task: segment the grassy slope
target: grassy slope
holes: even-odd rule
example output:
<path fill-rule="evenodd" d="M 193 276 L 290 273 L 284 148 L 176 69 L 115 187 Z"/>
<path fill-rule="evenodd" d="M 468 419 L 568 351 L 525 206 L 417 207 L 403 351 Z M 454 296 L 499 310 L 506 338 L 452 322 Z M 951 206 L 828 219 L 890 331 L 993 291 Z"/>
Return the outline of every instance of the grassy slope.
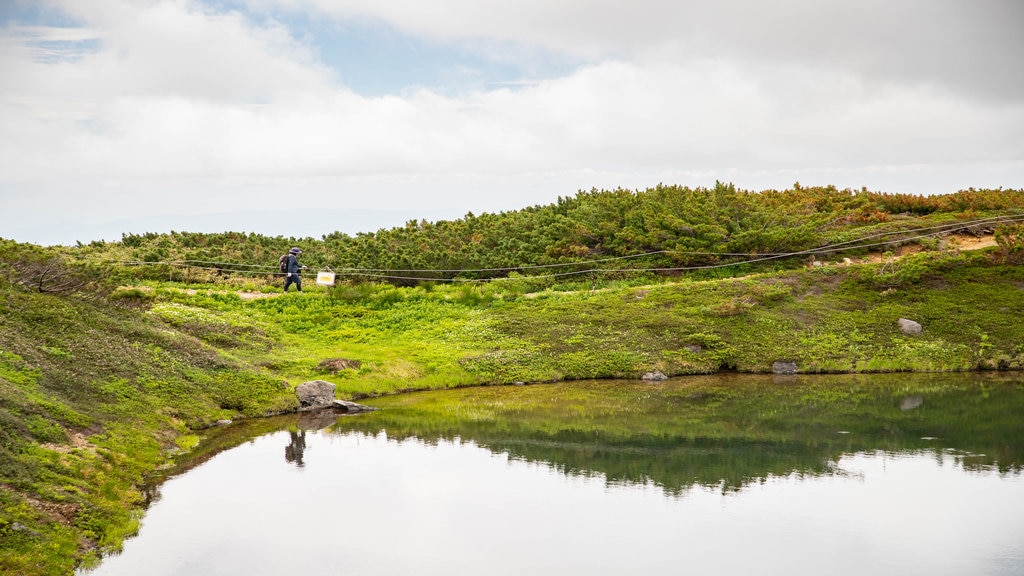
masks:
<path fill-rule="evenodd" d="M 655 369 L 673 376 L 729 370 L 769 372 L 775 360 L 794 360 L 801 372 L 937 371 L 1024 367 L 1024 326 L 1009 320 L 1024 313 L 1024 268 L 991 263 L 988 253 L 944 254 L 934 253 L 906 258 L 894 272 L 891 265 L 838 266 L 724 280 L 682 281 L 642 287 L 521 294 L 500 285 L 397 289 L 380 285 L 343 298 L 346 288 L 319 294 L 292 295 L 228 305 L 223 314 L 245 319 L 264 330 L 278 330 L 288 352 L 272 362 L 273 371 L 292 381 L 321 377 L 337 383 L 340 394 L 355 397 L 402 390 L 471 384 L 594 378 L 635 378 Z M 361 366 L 333 373 L 317 370 L 318 363 L 333 358 L 359 361 Z M 898 318 L 913 318 L 925 327 L 922 335 L 906 336 L 896 327 Z M 209 307 L 208 296 L 178 296 L 176 306 Z M 166 305 L 160 303 L 153 311 L 160 315 Z"/>
<path fill-rule="evenodd" d="M 723 280 L 683 280 L 645 287 L 608 285 L 598 290 L 528 292 L 514 283 L 406 288 L 365 285 L 247 300 L 213 285 L 194 293 L 164 284 L 133 291 L 119 302 L 142 306 L 130 309 L 95 300 L 34 294 L 12 288 L 0 293 L 6 304 L 0 310 L 0 475 L 0 569 L 25 574 L 67 573 L 77 558 L 90 555 L 92 548 L 113 549 L 136 527 L 141 478 L 165 462 L 169 448 L 189 442 L 189 429 L 224 417 L 252 416 L 294 407 L 290 386 L 319 377 L 337 383 L 340 396 L 357 397 L 404 390 L 474 384 L 604 377 L 635 378 L 655 368 L 672 375 L 726 370 L 769 371 L 774 360 L 794 360 L 804 372 L 833 371 L 964 370 L 980 367 L 1021 368 L 1024 363 L 1024 325 L 1011 321 L 1024 313 L 1024 268 L 992 263 L 988 254 L 934 253 L 907 258 L 895 265 L 834 266 Z M 903 336 L 895 325 L 901 316 L 924 324 L 921 336 Z M 322 360 L 358 360 L 358 366 L 332 372 L 318 368 Z"/>
<path fill-rule="evenodd" d="M 70 572 L 77 558 L 119 548 L 122 539 L 136 529 L 141 496 L 137 488 L 145 475 L 165 462 L 170 449 L 193 428 L 223 417 L 251 416 L 292 407 L 295 400 L 280 380 L 252 369 L 183 332 L 173 330 L 152 316 L 97 301 L 8 290 L 0 292 L 5 305 L 0 308 L 0 509 L 0 572 L 16 574 L 61 574 Z"/>

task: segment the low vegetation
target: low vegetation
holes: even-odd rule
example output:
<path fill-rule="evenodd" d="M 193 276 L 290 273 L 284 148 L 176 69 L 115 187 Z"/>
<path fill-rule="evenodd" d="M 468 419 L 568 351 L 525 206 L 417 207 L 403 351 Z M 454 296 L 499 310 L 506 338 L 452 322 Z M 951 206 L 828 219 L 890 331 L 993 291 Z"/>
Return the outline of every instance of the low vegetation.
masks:
<path fill-rule="evenodd" d="M 319 239 L 272 237 L 240 232 L 201 234 L 188 232 L 125 234 L 119 243 L 93 242 L 64 251 L 74 261 L 96 265 L 118 262 L 117 275 L 123 282 L 147 280 L 224 284 L 259 289 L 277 268 L 278 256 L 297 244 L 302 246 L 305 265 L 336 270 L 341 278 L 409 286 L 426 280 L 445 281 L 527 276 L 550 285 L 566 282 L 673 276 L 700 266 L 712 277 L 801 266 L 808 257 L 837 255 L 827 250 L 845 248 L 844 256 L 857 256 L 859 245 L 880 244 L 893 251 L 910 240 L 935 243 L 948 231 L 991 232 L 998 219 L 1024 219 L 1024 190 L 968 190 L 948 195 L 924 196 L 796 186 L 786 191 L 749 192 L 721 182 L 709 189 L 662 185 L 639 192 L 624 190 L 594 190 L 558 200 L 554 204 L 495 214 L 468 215 L 454 221 L 409 221 L 405 226 L 357 234 L 332 233 Z M 798 253 L 789 259 L 779 254 Z"/>
<path fill-rule="evenodd" d="M 72 247 L 43 247 L 0 241 L 0 571 L 22 574 L 64 574 L 118 547 L 138 526 L 144 479 L 194 443 L 193 431 L 223 421 L 295 410 L 294 385 L 317 377 L 336 383 L 339 396 L 357 399 L 416 389 L 598 378 L 636 379 L 655 370 L 671 376 L 725 371 L 770 372 L 775 361 L 793 362 L 802 373 L 1009 370 L 1024 367 L 1024 275 L 1019 259 L 1024 250 L 1024 191 L 971 191 L 929 198 L 816 188 L 754 194 L 721 184 L 710 190 L 661 187 L 640 193 L 591 191 L 549 206 L 447 222 L 421 223 L 352 238 L 339 234 L 320 239 L 270 238 L 249 234 L 148 234 Z M 302 244 L 304 262 L 341 271 L 336 285 L 283 294 L 273 270 L 279 253 Z M 994 238 L 990 249 L 963 251 L 953 232 Z M 906 336 L 896 324 L 901 317 L 921 323 L 922 334 Z"/>

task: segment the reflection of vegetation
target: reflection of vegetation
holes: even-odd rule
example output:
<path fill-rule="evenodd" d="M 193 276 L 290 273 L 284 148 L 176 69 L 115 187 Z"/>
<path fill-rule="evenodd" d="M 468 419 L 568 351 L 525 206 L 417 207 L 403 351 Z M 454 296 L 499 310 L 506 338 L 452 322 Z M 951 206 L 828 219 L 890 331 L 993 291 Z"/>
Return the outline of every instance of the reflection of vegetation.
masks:
<path fill-rule="evenodd" d="M 529 461 L 545 462 L 568 474 L 604 474 L 609 482 L 654 483 L 673 494 L 697 485 L 737 489 L 770 476 L 833 473 L 835 464 L 843 454 L 866 451 L 954 450 L 965 469 L 996 469 L 1004 473 L 1020 473 L 1024 466 L 1024 423 L 1018 417 L 1024 407 L 1024 379 L 1018 376 L 946 374 L 802 377 L 783 383 L 761 376 L 722 376 L 671 381 L 663 384 L 588 382 L 506 388 L 485 387 L 378 399 L 384 410 L 338 423 L 336 431 L 359 430 L 373 435 L 383 430 L 392 438 L 417 437 L 425 441 L 464 440 Z"/>

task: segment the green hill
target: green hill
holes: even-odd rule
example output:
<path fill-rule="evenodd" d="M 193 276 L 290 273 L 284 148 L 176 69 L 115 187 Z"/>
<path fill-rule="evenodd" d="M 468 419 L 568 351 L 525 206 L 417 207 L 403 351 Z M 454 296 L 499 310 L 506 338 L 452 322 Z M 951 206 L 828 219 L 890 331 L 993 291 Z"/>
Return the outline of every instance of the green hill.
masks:
<path fill-rule="evenodd" d="M 336 383 L 341 397 L 360 398 L 415 389 L 588 378 L 637 378 L 655 370 L 671 376 L 731 370 L 769 373 L 778 360 L 793 364 L 801 372 L 938 371 L 1024 368 L 1024 277 L 1024 191 L 985 190 L 924 198 L 819 188 L 753 193 L 720 184 L 711 190 L 661 187 L 642 192 L 592 191 L 545 206 L 448 222 L 410 222 L 406 227 L 349 237 L 340 233 L 319 239 L 272 238 L 243 233 L 125 235 L 121 242 L 49 248 L 0 240 L 0 570 L 22 574 L 60 574 L 113 549 L 138 526 L 144 478 L 195 441 L 194 430 L 225 420 L 294 410 L 293 386 L 316 377 Z M 303 263 L 338 271 L 337 284 L 284 295 L 274 271 L 278 255 L 297 243 L 304 248 Z M 957 233 L 995 239 L 991 248 L 967 251 Z M 905 335 L 896 324 L 901 317 L 921 323 L 921 334 Z"/>

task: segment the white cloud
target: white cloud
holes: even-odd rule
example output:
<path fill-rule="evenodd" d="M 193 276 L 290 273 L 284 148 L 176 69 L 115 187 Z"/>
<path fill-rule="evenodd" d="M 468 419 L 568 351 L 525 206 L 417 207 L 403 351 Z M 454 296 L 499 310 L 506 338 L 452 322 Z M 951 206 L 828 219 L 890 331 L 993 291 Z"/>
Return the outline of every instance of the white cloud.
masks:
<path fill-rule="evenodd" d="M 978 99 L 936 83 L 883 81 L 860 74 L 856 66 L 823 67 L 819 55 L 802 64 L 795 58 L 715 57 L 702 53 L 679 57 L 694 41 L 676 38 L 686 31 L 724 46 L 727 39 L 750 30 L 747 20 L 708 32 L 686 23 L 677 34 L 654 16 L 677 22 L 684 17 L 675 3 L 608 3 L 603 11 L 564 2 L 527 3 L 511 12 L 489 3 L 427 4 L 338 2 L 324 11 L 386 18 L 420 33 L 451 37 L 470 34 L 563 47 L 572 39 L 623 57 L 598 59 L 560 78 L 449 96 L 424 88 L 398 96 L 367 98 L 350 91 L 273 17 L 257 24 L 241 12 L 218 12 L 191 1 L 61 0 L 61 6 L 83 21 L 80 28 L 10 27 L 0 39 L 0 210 L 38 215 L 36 229 L 44 218 L 125 220 L 164 214 L 204 214 L 275 207 L 284 197 L 321 210 L 378 209 L 451 213 L 518 208 L 593 187 L 643 188 L 661 182 L 704 186 L 719 178 L 749 188 L 785 187 L 794 181 L 910 192 L 947 192 L 966 186 L 1022 186 L 1024 166 L 1024 104 L 1020 100 Z M 64 58 L 41 58 L 37 47 L 50 40 L 63 42 Z M 732 4 L 697 4 L 698 8 L 718 17 Z M 820 41 L 822 33 L 815 28 L 807 36 Z M 785 34 L 796 24 L 780 25 Z"/>
<path fill-rule="evenodd" d="M 1013 0 L 865 0 L 839 3 L 814 0 L 687 0 L 635 0 L 628 2 L 609 0 L 436 0 L 429 2 L 413 0 L 247 0 L 252 6 L 275 6 L 293 10 L 313 10 L 341 20 L 362 18 L 383 21 L 415 35 L 450 41 L 473 39 L 500 39 L 588 56 L 596 61 L 610 57 L 633 59 L 647 55 L 667 56 L 675 60 L 723 58 L 751 63 L 790 63 L 851 69 L 861 75 L 895 82 L 932 83 L 958 90 L 1014 99 L 1024 88 L 1024 75 L 1015 72 L 1024 43 L 1018 29 L 1024 18 L 1024 3 Z"/>

